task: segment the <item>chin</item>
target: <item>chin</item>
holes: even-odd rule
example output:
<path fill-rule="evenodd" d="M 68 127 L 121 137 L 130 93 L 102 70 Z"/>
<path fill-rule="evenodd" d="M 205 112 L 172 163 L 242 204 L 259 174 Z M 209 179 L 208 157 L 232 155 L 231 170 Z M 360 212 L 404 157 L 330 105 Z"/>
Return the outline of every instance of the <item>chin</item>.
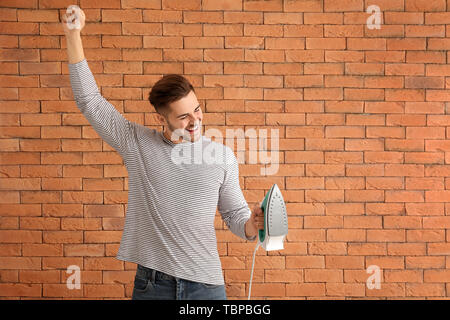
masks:
<path fill-rule="evenodd" d="M 194 134 L 196 135 L 191 136 L 193 135 L 186 137 L 185 137 L 186 139 L 185 140 L 192 142 L 194 142 L 200 139 L 201 135 L 199 134 Z"/>

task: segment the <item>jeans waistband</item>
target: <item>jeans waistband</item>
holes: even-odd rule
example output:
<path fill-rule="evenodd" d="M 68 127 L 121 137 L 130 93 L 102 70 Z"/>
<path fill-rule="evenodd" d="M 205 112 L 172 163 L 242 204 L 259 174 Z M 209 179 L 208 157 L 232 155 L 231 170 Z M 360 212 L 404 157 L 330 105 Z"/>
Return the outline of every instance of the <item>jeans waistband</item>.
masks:
<path fill-rule="evenodd" d="M 176 282 L 177 278 L 154 269 L 148 268 L 138 264 L 137 269 L 137 275 L 140 276 L 145 279 L 150 279 L 154 283 L 155 279 L 160 280 L 171 280 Z"/>

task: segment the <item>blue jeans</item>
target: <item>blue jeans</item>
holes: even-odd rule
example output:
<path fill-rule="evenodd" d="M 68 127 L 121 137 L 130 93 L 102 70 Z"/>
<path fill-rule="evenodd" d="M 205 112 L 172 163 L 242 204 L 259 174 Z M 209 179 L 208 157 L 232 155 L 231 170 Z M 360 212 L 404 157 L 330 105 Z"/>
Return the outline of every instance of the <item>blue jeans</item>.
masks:
<path fill-rule="evenodd" d="M 132 300 L 226 300 L 225 285 L 215 285 L 196 282 L 174 277 L 158 271 L 138 265 L 134 282 L 134 287 L 132 295 Z"/>

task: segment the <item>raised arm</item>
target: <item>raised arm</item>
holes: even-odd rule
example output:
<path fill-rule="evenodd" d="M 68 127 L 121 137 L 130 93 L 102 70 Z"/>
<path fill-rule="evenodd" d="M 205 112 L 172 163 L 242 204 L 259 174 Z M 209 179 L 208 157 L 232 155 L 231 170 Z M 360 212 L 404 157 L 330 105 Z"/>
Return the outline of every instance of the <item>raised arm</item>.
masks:
<path fill-rule="evenodd" d="M 102 139 L 115 149 L 124 158 L 130 148 L 136 140 L 134 132 L 135 125 L 123 117 L 101 94 L 98 88 L 95 80 L 86 60 L 84 55 L 81 37 L 81 31 L 85 24 L 85 17 L 84 12 L 80 9 L 79 21 L 80 25 L 80 29 L 70 29 L 66 24 L 68 17 L 67 15 L 63 17 L 62 25 L 66 36 L 70 78 L 74 98 L 79 109 Z"/>
<path fill-rule="evenodd" d="M 67 20 L 72 20 L 68 22 L 73 24 L 76 17 L 72 16 L 64 15 L 63 18 L 63 23 L 62 23 L 64 31 L 66 37 L 67 47 L 68 60 L 69 64 L 74 64 L 80 62 L 85 59 L 82 43 L 81 36 L 81 31 L 85 24 L 85 16 L 84 12 L 80 8 L 80 15 L 79 19 L 80 27 L 79 29 L 70 29 L 67 25 Z"/>

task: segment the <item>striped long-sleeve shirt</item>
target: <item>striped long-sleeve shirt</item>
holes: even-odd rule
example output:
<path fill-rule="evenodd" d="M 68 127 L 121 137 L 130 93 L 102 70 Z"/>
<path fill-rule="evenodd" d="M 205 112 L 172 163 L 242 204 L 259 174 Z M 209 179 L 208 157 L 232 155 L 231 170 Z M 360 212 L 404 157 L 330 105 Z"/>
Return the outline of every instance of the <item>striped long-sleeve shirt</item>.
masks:
<path fill-rule="evenodd" d="M 236 235 L 246 240 L 254 240 L 245 236 L 245 222 L 249 219 L 251 212 L 240 188 L 238 164 L 232 149 L 203 136 L 198 141 L 175 144 L 158 131 L 125 119 L 100 93 L 87 62 L 84 60 L 74 64 L 69 64 L 70 80 L 77 106 L 98 134 L 104 140 L 120 154 L 128 172 L 129 185 L 128 200 L 125 223 L 117 259 L 135 263 L 187 280 L 212 284 L 224 284 L 220 259 L 218 254 L 214 223 L 215 215 L 217 209 L 228 227 Z M 217 160 L 220 153 L 222 161 Z"/>

